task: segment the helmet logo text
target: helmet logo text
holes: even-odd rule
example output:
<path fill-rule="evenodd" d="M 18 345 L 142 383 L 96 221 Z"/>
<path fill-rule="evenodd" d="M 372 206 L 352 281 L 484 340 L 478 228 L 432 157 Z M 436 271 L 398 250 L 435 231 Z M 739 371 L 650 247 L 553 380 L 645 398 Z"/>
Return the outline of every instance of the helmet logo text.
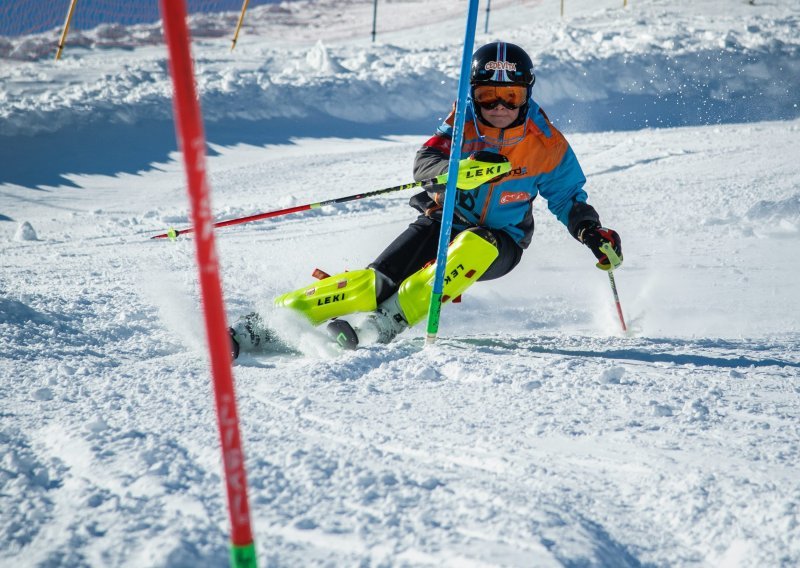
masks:
<path fill-rule="evenodd" d="M 490 61 L 485 64 L 485 70 L 497 70 L 512 71 L 516 71 L 516 63 L 505 61 Z"/>

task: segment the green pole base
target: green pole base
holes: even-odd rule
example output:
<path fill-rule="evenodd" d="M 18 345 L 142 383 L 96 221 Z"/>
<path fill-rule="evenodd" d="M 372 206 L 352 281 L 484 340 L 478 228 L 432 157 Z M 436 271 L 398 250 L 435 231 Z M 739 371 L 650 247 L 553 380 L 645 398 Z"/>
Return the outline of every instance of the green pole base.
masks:
<path fill-rule="evenodd" d="M 257 568 L 256 556 L 254 543 L 240 546 L 234 545 L 231 546 L 231 566 L 234 568 Z"/>
<path fill-rule="evenodd" d="M 442 294 L 432 293 L 431 296 L 427 325 L 427 330 L 426 344 L 433 344 L 438 333 L 439 324 L 442 305 Z"/>

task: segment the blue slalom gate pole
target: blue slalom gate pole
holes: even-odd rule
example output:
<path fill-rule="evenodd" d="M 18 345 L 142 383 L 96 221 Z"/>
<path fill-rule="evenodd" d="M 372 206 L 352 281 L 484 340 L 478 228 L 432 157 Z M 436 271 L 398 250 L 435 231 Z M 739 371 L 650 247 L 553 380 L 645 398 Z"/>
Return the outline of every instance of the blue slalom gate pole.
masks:
<path fill-rule="evenodd" d="M 426 344 L 434 344 L 438 332 L 442 301 L 445 268 L 453 218 L 458 170 L 462 147 L 468 94 L 471 58 L 478 12 L 478 0 L 470 0 L 469 4 L 462 57 L 453 129 L 452 142 L 448 170 L 448 178 L 446 186 L 433 287 L 428 315 Z"/>

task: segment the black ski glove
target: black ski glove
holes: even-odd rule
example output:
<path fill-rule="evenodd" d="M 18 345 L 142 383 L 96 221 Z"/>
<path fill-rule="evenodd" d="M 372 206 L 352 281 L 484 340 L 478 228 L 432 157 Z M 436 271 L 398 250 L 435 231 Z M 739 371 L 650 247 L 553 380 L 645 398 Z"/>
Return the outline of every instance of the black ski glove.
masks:
<path fill-rule="evenodd" d="M 578 230 L 578 240 L 588 247 L 598 260 L 597 267 L 603 270 L 608 270 L 619 267 L 623 259 L 623 255 L 621 247 L 621 239 L 618 233 L 614 230 L 602 227 L 597 223 L 592 221 L 587 223 Z M 601 248 L 606 242 L 610 244 L 614 252 L 619 258 L 619 264 L 613 266 L 606 253 Z"/>

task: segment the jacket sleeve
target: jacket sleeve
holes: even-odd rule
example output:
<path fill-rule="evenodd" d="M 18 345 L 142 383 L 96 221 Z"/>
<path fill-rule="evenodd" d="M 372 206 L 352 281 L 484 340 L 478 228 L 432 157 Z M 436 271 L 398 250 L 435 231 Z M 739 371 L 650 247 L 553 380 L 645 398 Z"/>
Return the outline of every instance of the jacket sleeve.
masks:
<path fill-rule="evenodd" d="M 449 161 L 452 139 L 450 133 L 445 133 L 440 130 L 427 141 L 423 145 L 417 152 L 414 163 L 414 177 L 415 181 L 420 181 L 433 178 L 448 171 Z"/>
<path fill-rule="evenodd" d="M 420 181 L 433 178 L 447 171 L 449 166 L 449 150 L 446 154 L 442 150 L 432 147 L 424 146 L 416 152 L 414 164 L 414 181 Z"/>
<path fill-rule="evenodd" d="M 455 113 L 455 102 L 453 108 L 448 116 L 440 125 L 433 136 L 425 142 L 417 152 L 414 163 L 414 181 L 420 181 L 433 178 L 448 171 L 452 143 L 453 125 Z M 444 191 L 444 187 L 436 187 L 428 193 L 439 193 Z"/>
<path fill-rule="evenodd" d="M 579 234 L 581 229 L 587 225 L 594 225 L 599 226 L 601 225 L 598 214 L 592 206 L 585 202 L 576 201 L 571 209 L 568 220 L 568 229 L 571 235 L 577 240 L 579 240 Z"/>
<path fill-rule="evenodd" d="M 578 230 L 585 221 L 594 221 L 599 222 L 599 216 L 593 207 L 587 203 L 587 195 L 584 189 L 586 179 L 575 155 L 572 149 L 568 146 L 562 159 L 557 167 L 542 178 L 538 185 L 539 192 L 547 200 L 548 208 L 568 229 L 571 235 L 576 238 Z"/>

